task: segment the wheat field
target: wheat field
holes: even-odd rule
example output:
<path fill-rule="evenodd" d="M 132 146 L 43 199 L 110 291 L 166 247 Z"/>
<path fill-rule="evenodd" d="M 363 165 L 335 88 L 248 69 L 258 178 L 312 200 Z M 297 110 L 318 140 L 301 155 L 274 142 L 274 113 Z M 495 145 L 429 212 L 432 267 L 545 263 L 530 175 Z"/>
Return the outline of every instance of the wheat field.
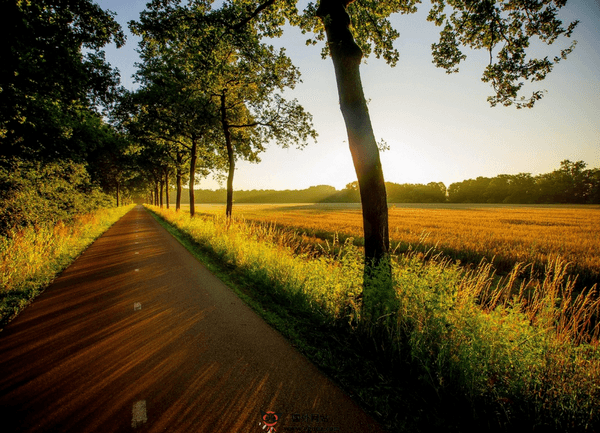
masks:
<path fill-rule="evenodd" d="M 517 263 L 533 264 L 540 269 L 551 259 L 559 257 L 571 264 L 571 273 L 579 275 L 580 282 L 588 286 L 600 281 L 600 206 L 562 206 L 556 205 L 520 206 L 516 205 L 422 204 L 407 205 L 391 205 L 389 211 L 390 236 L 393 248 L 399 252 L 418 249 L 427 250 L 432 248 L 462 262 L 477 263 L 483 258 L 493 262 L 499 272 L 507 272 Z M 235 204 L 234 215 L 251 221 L 267 222 L 318 238 L 331 240 L 336 233 L 341 240 L 352 236 L 358 245 L 362 244 L 362 216 L 359 204 Z M 224 214 L 224 205 L 197 205 L 197 212 L 207 214 Z"/>

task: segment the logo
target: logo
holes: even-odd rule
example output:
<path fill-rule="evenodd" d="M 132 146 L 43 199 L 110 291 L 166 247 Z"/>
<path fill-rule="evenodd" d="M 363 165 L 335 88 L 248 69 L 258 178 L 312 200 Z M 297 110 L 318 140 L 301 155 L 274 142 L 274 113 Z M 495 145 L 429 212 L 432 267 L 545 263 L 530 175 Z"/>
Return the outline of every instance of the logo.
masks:
<path fill-rule="evenodd" d="M 276 431 L 275 426 L 277 423 L 281 414 L 278 414 L 272 411 L 265 412 L 261 411 L 262 420 L 259 424 L 266 433 L 275 433 Z"/>

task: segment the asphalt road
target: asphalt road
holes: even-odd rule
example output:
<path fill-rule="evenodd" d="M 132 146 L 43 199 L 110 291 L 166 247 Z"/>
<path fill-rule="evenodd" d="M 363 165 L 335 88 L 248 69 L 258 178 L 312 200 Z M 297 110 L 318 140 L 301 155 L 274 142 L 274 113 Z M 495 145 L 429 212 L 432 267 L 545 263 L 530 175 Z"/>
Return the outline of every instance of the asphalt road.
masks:
<path fill-rule="evenodd" d="M 205 268 L 160 226 L 143 207 L 139 206 L 128 213 L 91 246 L 31 305 L 0 333 L 0 432 L 219 432 L 380 432 L 381 428 L 339 389 Z"/>

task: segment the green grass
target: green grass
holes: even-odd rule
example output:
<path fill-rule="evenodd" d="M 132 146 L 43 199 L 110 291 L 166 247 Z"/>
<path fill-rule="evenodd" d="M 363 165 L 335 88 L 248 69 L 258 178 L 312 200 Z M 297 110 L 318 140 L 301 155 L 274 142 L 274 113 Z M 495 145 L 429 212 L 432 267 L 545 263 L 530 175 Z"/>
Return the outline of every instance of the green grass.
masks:
<path fill-rule="evenodd" d="M 490 264 L 483 263 L 475 269 L 466 270 L 440 256 L 426 258 L 417 254 L 399 255 L 392 258 L 397 307 L 396 314 L 370 322 L 361 317 L 363 265 L 360 250 L 351 242 L 317 253 L 294 232 L 277 229 L 273 225 L 228 221 L 219 217 L 191 218 L 186 214 L 150 208 L 176 228 L 170 229 L 217 272 L 256 310 L 391 431 L 405 432 L 450 431 L 597 431 L 600 424 L 600 351 L 598 347 L 598 298 L 593 290 L 574 295 L 574 282 L 569 279 L 566 264 L 558 260 L 548 263 L 544 280 L 527 279 L 527 266 L 516 266 L 507 278 L 497 279 Z"/>
<path fill-rule="evenodd" d="M 569 267 L 570 274 L 577 277 L 577 283 L 580 288 L 600 283 L 600 239 L 597 235 L 600 231 L 600 207 L 596 205 L 560 206 L 535 205 L 521 206 L 516 205 L 414 204 L 410 205 L 391 205 L 389 211 L 390 238 L 393 249 L 400 253 L 417 250 L 424 252 L 432 248 L 463 264 L 477 265 L 482 259 L 493 262 L 496 272 L 505 275 L 519 262 L 532 263 L 534 271 L 541 275 L 549 259 L 559 256 L 571 263 Z M 262 223 L 274 223 L 284 230 L 295 230 L 313 238 L 314 243 L 323 243 L 335 234 L 343 241 L 352 237 L 356 246 L 364 246 L 360 204 L 315 204 L 253 205 L 243 204 L 235 206 L 234 215 Z M 208 205 L 198 205 L 196 213 L 221 214 L 224 206 Z"/>
<path fill-rule="evenodd" d="M 69 224 L 58 224 L 37 226 L 13 231 L 6 236 L 0 236 L 0 330 L 15 317 L 41 293 L 51 283 L 54 278 L 68 266 L 96 239 L 128 211 L 132 209 L 132 206 L 100 210 L 93 213 L 77 217 Z"/>

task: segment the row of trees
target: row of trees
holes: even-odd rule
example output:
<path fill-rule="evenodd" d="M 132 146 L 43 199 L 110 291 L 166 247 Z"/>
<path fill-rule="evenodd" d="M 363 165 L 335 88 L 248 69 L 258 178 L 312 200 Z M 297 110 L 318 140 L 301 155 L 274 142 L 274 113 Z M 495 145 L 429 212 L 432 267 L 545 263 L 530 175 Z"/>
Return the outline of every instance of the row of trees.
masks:
<path fill-rule="evenodd" d="M 115 191 L 115 167 L 121 164 L 129 141 L 103 120 L 116 103 L 119 93 L 119 74 L 106 62 L 102 48 L 111 41 L 120 47 L 126 39 L 114 16 L 88 0 L 65 1 L 37 0 L 4 2 L 0 18 L 5 35 L 1 48 L 0 79 L 0 232 L 5 235 L 13 228 L 34 224 L 51 223 L 105 206 L 113 200 L 107 194 Z"/>
<path fill-rule="evenodd" d="M 39 0 L 35 2 L 18 1 L 8 4 L 1 16 L 8 35 L 2 46 L 0 121 L 1 155 L 32 161 L 70 161 L 84 165 L 93 182 L 119 197 L 126 191 L 149 189 L 157 201 L 174 176 L 176 185 L 176 201 L 180 204 L 183 181 L 189 181 L 190 212 L 194 214 L 194 186 L 197 178 L 216 171 L 227 180 L 227 216 L 232 213 L 234 164 L 241 159 L 257 161 L 269 140 L 284 146 L 303 146 L 316 135 L 309 116 L 297 101 L 284 99 L 283 92 L 299 83 L 299 73 L 283 50 L 277 50 L 263 41 L 280 36 L 286 23 L 299 27 L 309 35 L 309 44 L 327 41 L 322 53 L 333 60 L 341 111 L 345 122 L 357 180 L 349 194 L 358 194 L 362 205 L 366 260 L 364 288 L 365 317 L 384 314 L 393 303 L 394 296 L 388 259 L 389 239 L 386 189 L 379 152 L 361 83 L 360 65 L 371 52 L 393 66 L 400 56 L 392 44 L 399 35 L 388 19 L 392 13 L 415 13 L 417 0 L 323 0 L 305 3 L 300 11 L 295 0 L 226 0 L 216 9 L 211 0 L 153 0 L 130 29 L 141 38 L 137 79 L 141 87 L 136 92 L 124 92 L 118 85 L 118 75 L 106 62 L 101 48 L 111 40 L 120 46 L 125 38 L 113 16 L 89 0 Z M 531 108 L 544 94 L 538 90 L 529 97 L 517 97 L 525 81 L 540 81 L 574 48 L 572 44 L 552 59 L 527 57 L 530 37 L 552 45 L 560 36 L 570 36 L 577 22 L 563 28 L 557 12 L 565 0 L 538 0 L 534 2 L 433 0 L 428 20 L 442 27 L 439 43 L 432 45 L 434 63 L 451 74 L 466 57 L 460 49 L 482 49 L 489 52 L 490 62 L 484 66 L 483 80 L 491 84 L 494 94 L 489 103 Z M 428 186 L 433 196 L 442 188 Z"/>
<path fill-rule="evenodd" d="M 181 204 L 182 183 L 187 177 L 191 215 L 195 212 L 194 185 L 197 177 L 216 172 L 225 177 L 227 185 L 226 214 L 231 217 L 233 204 L 233 184 L 236 162 L 240 159 L 257 162 L 267 143 L 272 141 L 285 147 L 292 145 L 302 147 L 317 134 L 312 127 L 312 118 L 296 100 L 286 100 L 282 95 L 284 90 L 294 88 L 301 76 L 283 50 L 277 50 L 260 39 L 271 32 L 261 32 L 258 22 L 243 22 L 245 8 L 234 3 L 224 5 L 221 9 L 212 10 L 209 2 L 196 1 L 184 6 L 174 2 L 155 1 L 142 13 L 139 21 L 130 23 L 131 32 L 141 37 L 140 54 L 142 61 L 138 66 L 137 79 L 141 86 L 137 91 L 126 95 L 118 113 L 120 125 L 140 147 L 139 155 L 154 186 L 153 197 L 159 198 L 174 173 L 176 186 L 176 208 Z"/>
<path fill-rule="evenodd" d="M 522 173 L 515 175 L 502 174 L 492 178 L 480 177 L 451 184 L 447 189 L 443 182 L 431 182 L 427 184 L 401 184 L 386 182 L 387 203 L 492 203 L 519 204 L 600 204 L 600 168 L 585 169 L 586 165 L 584 161 L 572 162 L 564 159 L 558 169 L 550 173 L 534 176 L 529 173 Z M 234 192 L 234 202 L 239 203 L 361 203 L 357 182 L 352 182 L 343 189 L 338 191 L 334 186 L 320 185 L 300 190 L 239 190 Z M 225 203 L 227 199 L 227 189 L 212 190 L 200 189 L 195 192 L 196 203 Z M 184 195 L 181 203 L 189 204 L 188 198 Z M 165 189 L 164 197 L 169 196 Z"/>
<path fill-rule="evenodd" d="M 234 198 L 236 203 L 361 203 L 357 182 L 349 183 L 343 190 L 336 190 L 334 186 L 320 185 L 301 190 L 246 190 L 235 191 Z M 443 183 L 431 183 L 427 185 L 415 184 L 398 184 L 386 182 L 387 202 L 392 203 L 437 203 L 446 201 L 446 188 Z M 226 190 L 222 189 L 216 190 L 207 190 L 203 189 L 196 192 L 196 203 L 226 203 Z M 184 200 L 184 204 L 190 203 Z"/>

